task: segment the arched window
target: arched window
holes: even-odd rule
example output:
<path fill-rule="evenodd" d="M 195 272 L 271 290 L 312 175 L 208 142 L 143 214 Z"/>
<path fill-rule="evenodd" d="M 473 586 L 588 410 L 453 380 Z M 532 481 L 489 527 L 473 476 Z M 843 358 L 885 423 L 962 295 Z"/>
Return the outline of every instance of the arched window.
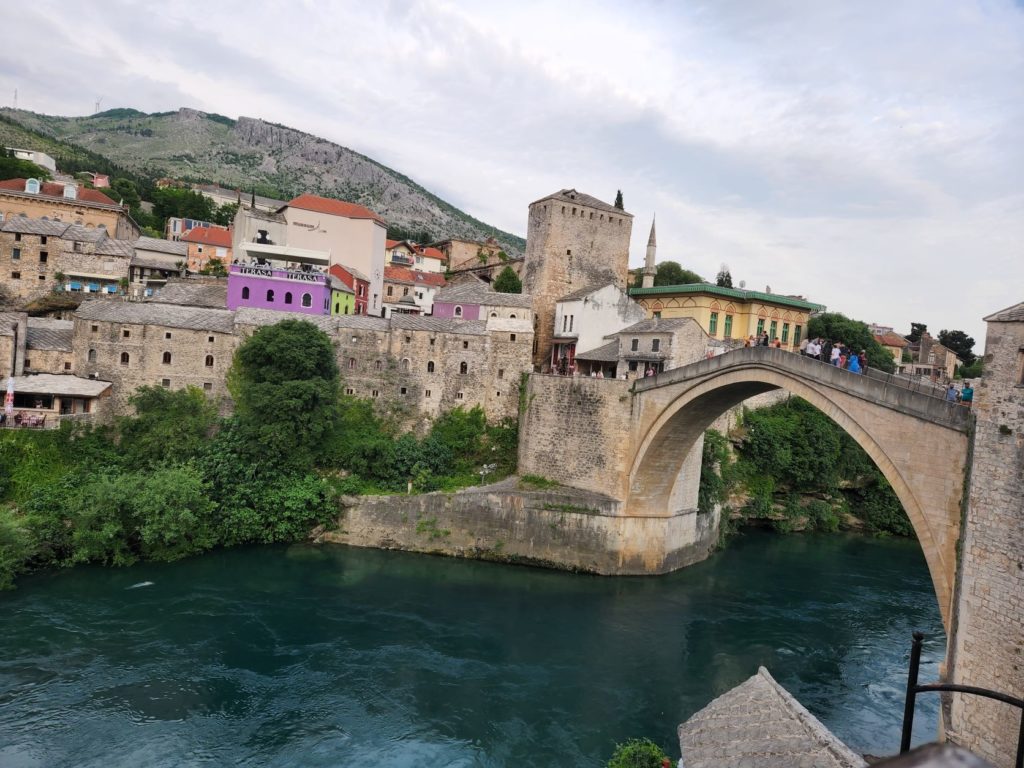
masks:
<path fill-rule="evenodd" d="M 39 194 L 40 190 L 40 181 L 37 179 L 31 178 L 26 180 L 25 185 L 25 192 L 32 194 Z"/>
<path fill-rule="evenodd" d="M 435 370 L 435 365 L 434 361 L 428 361 L 427 366 L 427 372 L 432 374 Z"/>
<path fill-rule="evenodd" d="M 266 295 L 266 301 L 272 303 L 274 300 L 274 291 L 272 290 L 267 290 Z"/>
<path fill-rule="evenodd" d="M 304 293 L 302 297 L 301 303 L 302 307 L 311 307 L 312 303 L 312 298 L 310 293 Z"/>
<path fill-rule="evenodd" d="M 285 295 L 284 300 L 285 305 L 289 305 L 293 303 L 293 297 L 291 292 L 286 292 Z"/>
<path fill-rule="evenodd" d="M 247 286 L 242 288 L 241 297 L 244 300 L 248 300 L 250 296 L 250 290 Z"/>
<path fill-rule="evenodd" d="M 460 363 L 460 374 L 464 374 L 463 375 L 468 373 L 468 364 L 467 362 L 464 362 Z"/>
<path fill-rule="evenodd" d="M 510 319 L 516 319 L 517 317 L 515 313 L 513 313 L 509 315 Z"/>
<path fill-rule="evenodd" d="M 206 355 L 205 360 L 205 367 L 214 367 L 214 357 L 211 355 Z"/>
<path fill-rule="evenodd" d="M 348 366 L 350 370 L 352 370 L 356 368 L 356 359 L 350 357 L 348 360 Z"/>
<path fill-rule="evenodd" d="M 172 356 L 170 352 L 164 352 L 162 356 L 162 364 L 170 364 L 172 360 Z"/>
<path fill-rule="evenodd" d="M 462 317 L 463 313 L 462 307 L 460 306 L 456 306 L 454 310 L 454 313 L 455 317 Z"/>
<path fill-rule="evenodd" d="M 408 358 L 404 358 L 406 359 L 403 359 L 401 364 L 401 368 L 403 372 L 407 372 L 409 370 L 410 362 Z"/>
<path fill-rule="evenodd" d="M 493 318 L 497 318 L 497 313 L 492 311 L 490 314 L 490 317 Z"/>
<path fill-rule="evenodd" d="M 91 348 L 88 352 L 87 358 L 88 362 L 96 362 L 96 350 Z"/>
<path fill-rule="evenodd" d="M 382 361 L 380 360 L 376 360 L 375 363 L 375 370 L 379 371 L 382 370 Z"/>
<path fill-rule="evenodd" d="M 120 356 L 120 363 L 123 365 L 129 365 L 130 357 L 128 352 L 122 352 Z"/>

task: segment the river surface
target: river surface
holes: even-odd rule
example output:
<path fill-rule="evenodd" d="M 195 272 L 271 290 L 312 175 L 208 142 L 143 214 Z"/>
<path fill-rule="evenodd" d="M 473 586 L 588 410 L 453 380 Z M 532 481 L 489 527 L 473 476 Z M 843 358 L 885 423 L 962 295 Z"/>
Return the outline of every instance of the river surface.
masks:
<path fill-rule="evenodd" d="M 940 617 L 922 554 L 916 542 L 841 535 L 782 535 L 746 533 L 703 564 L 663 577 L 613 579 L 478 562 L 336 546 L 238 549 L 171 564 L 144 564 L 126 570 L 84 567 L 25 578 L 14 592 L 0 593 L 0 765 L 4 768 L 226 766 L 603 766 L 617 741 L 648 735 L 678 758 L 675 729 L 681 721 L 764 666 L 851 748 L 884 755 L 897 750 L 911 631 L 927 632 L 922 680 L 935 678 L 944 643 Z M 937 728 L 937 697 L 920 700 L 915 742 L 931 740 Z"/>

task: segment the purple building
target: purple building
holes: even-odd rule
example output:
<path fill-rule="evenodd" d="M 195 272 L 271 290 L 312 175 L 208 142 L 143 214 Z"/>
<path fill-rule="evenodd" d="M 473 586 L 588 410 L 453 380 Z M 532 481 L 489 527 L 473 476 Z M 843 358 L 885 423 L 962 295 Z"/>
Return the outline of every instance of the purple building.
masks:
<path fill-rule="evenodd" d="M 248 307 L 322 315 L 330 314 L 331 286 L 328 275 L 317 271 L 308 271 L 301 269 L 287 269 L 264 265 L 248 265 L 232 264 L 229 268 L 227 295 L 227 308 L 232 310 L 242 307 Z"/>

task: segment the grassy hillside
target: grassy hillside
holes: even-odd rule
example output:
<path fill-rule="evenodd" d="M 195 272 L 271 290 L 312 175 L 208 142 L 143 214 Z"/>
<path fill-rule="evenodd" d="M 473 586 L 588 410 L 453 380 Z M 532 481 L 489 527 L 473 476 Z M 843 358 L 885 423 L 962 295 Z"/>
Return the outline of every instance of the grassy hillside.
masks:
<path fill-rule="evenodd" d="M 92 170 L 102 170 L 100 158 L 138 178 L 172 177 L 192 182 L 212 182 L 286 200 L 304 191 L 354 201 L 375 210 L 396 227 L 410 232 L 426 232 L 436 239 L 452 236 L 479 239 L 494 237 L 513 255 L 525 249 L 524 239 L 477 220 L 433 194 L 404 175 L 350 149 L 279 124 L 242 117 L 238 120 L 188 109 L 149 114 L 123 107 L 84 117 L 55 117 L 19 110 L 0 109 L 0 138 L 46 151 L 67 164 L 94 163 Z"/>

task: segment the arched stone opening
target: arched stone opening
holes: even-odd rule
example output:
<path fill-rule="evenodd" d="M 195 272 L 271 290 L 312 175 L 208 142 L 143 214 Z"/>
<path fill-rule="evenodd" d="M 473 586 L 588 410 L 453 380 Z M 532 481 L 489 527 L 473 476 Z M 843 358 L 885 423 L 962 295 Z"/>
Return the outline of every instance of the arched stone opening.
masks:
<path fill-rule="evenodd" d="M 826 386 L 765 367 L 754 366 L 728 369 L 693 382 L 644 393 L 643 407 L 657 410 L 642 421 L 650 425 L 637 444 L 625 492 L 625 515 L 641 517 L 666 517 L 696 508 L 704 433 L 724 412 L 756 394 L 782 388 L 814 405 L 851 436 L 863 448 L 889 482 L 908 515 L 926 559 L 944 623 L 948 626 L 954 574 L 953 549 L 956 534 L 947 529 L 958 520 L 957 495 L 947 499 L 946 508 L 925 511 L 921 491 L 928 479 L 915 474 L 914 435 L 906 434 L 899 443 L 877 439 L 879 419 L 885 419 L 885 414 L 841 405 Z M 878 404 L 867 408 L 883 409 Z"/>

